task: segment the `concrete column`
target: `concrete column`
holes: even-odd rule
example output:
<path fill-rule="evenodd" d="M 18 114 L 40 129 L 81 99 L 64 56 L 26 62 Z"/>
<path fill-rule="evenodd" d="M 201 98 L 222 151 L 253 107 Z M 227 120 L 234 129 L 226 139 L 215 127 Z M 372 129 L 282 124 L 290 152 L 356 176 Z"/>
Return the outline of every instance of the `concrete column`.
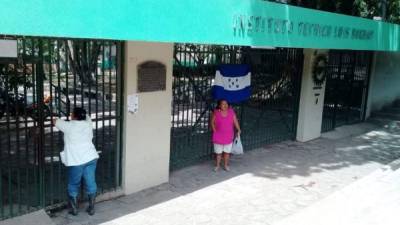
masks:
<path fill-rule="evenodd" d="M 321 134 L 322 116 L 324 101 L 325 86 L 325 82 L 320 86 L 316 85 L 313 81 L 312 76 L 312 71 L 313 67 L 314 59 L 318 54 L 327 54 L 327 50 L 304 49 L 304 63 L 301 88 L 300 101 L 299 113 L 297 131 L 297 135 L 296 139 L 301 142 L 304 142 L 320 137 Z"/>
<path fill-rule="evenodd" d="M 170 140 L 171 118 L 172 82 L 173 43 L 128 42 L 125 42 L 124 80 L 124 130 L 123 157 L 122 168 L 123 172 L 122 185 L 125 194 L 130 194 L 168 181 L 169 175 Z M 128 112 L 127 105 L 127 96 L 131 94 L 137 93 L 137 65 L 149 60 L 158 61 L 166 65 L 167 73 L 166 90 L 162 91 L 138 93 L 139 99 L 139 105 L 138 112 L 134 114 Z"/>
<path fill-rule="evenodd" d="M 373 97 L 374 93 L 373 86 L 375 78 L 377 74 L 376 67 L 377 63 L 377 54 L 378 53 L 374 52 L 372 58 L 373 56 L 372 63 L 370 73 L 368 89 L 368 92 L 366 104 L 365 118 L 368 119 L 371 115 L 372 95 Z"/>

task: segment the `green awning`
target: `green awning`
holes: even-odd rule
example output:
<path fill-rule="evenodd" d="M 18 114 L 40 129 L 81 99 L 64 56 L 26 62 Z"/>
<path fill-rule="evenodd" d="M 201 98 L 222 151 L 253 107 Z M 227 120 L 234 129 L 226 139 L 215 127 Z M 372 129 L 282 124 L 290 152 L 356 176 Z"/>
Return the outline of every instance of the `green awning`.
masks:
<path fill-rule="evenodd" d="M 0 34 L 82 38 L 109 39 L 145 41 L 222 44 L 264 47 L 272 46 L 284 47 L 371 50 L 400 51 L 400 26 L 392 24 L 353 17 L 256 0 L 110 0 L 0 0 Z"/>

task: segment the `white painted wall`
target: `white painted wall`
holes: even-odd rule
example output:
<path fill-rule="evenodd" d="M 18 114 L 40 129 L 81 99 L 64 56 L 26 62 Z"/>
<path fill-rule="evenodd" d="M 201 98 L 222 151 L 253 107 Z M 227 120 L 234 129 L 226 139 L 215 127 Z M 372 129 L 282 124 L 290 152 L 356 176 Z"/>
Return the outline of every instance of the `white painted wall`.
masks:
<path fill-rule="evenodd" d="M 133 193 L 168 181 L 169 169 L 171 114 L 172 86 L 172 75 L 173 43 L 128 42 L 125 44 L 124 79 L 124 130 L 123 173 L 122 185 L 125 194 Z M 134 114 L 127 112 L 127 96 L 137 92 L 137 65 L 148 60 L 153 60 L 158 61 L 166 65 L 167 71 L 167 85 L 165 91 L 139 93 L 139 108 L 138 113 Z"/>
<path fill-rule="evenodd" d="M 379 110 L 384 106 L 392 103 L 396 99 L 400 99 L 400 52 L 376 52 L 374 58 L 373 67 L 371 73 L 370 87 L 368 96 L 368 100 L 367 117 L 371 111 L 375 111 Z"/>
<path fill-rule="evenodd" d="M 315 89 L 315 85 L 312 79 L 312 70 L 314 57 L 319 53 L 323 53 L 327 51 L 323 50 L 305 49 L 304 52 L 304 62 L 302 79 L 300 99 L 299 116 L 298 120 L 297 133 L 296 141 L 304 142 L 320 137 L 321 133 L 322 117 L 324 99 L 325 87 L 325 82 L 320 89 Z"/>

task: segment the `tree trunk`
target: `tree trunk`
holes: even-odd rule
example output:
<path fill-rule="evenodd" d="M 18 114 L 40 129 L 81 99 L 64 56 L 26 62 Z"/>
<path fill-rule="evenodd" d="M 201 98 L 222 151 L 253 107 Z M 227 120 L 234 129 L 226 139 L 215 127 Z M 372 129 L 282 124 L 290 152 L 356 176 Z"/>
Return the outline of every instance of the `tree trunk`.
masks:
<path fill-rule="evenodd" d="M 97 60 L 100 54 L 101 46 L 95 41 L 78 41 L 74 40 L 72 41 L 68 41 L 67 52 L 69 60 L 73 73 L 78 76 L 83 86 L 87 86 L 92 84 L 95 82 L 95 78 L 94 78 L 97 67 Z"/>

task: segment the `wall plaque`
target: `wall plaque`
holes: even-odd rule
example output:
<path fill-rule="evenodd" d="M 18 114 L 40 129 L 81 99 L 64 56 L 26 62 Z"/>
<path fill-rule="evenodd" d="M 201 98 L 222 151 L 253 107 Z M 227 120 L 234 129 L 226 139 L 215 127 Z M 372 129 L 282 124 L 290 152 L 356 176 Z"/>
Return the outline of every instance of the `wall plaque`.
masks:
<path fill-rule="evenodd" d="M 153 61 L 147 61 L 137 66 L 139 67 L 138 68 L 138 92 L 146 92 L 159 91 L 166 90 L 166 69 L 165 65 L 159 62 Z"/>

